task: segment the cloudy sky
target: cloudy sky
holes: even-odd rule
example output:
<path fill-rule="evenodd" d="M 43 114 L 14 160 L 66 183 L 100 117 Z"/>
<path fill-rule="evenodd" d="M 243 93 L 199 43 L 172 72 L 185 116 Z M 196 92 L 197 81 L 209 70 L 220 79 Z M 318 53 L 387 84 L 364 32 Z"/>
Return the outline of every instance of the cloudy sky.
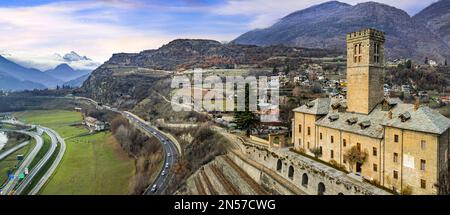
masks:
<path fill-rule="evenodd" d="M 46 0 L 23 0 L 5 1 L 1 0 L 0 6 L 0 54 L 32 59 L 57 53 L 63 54 L 73 50 L 101 62 L 106 61 L 112 53 L 123 52 L 138 52 L 142 50 L 156 48 L 176 38 L 206 38 L 221 41 L 228 41 L 251 29 L 267 27 L 289 13 L 321 3 L 327 0 L 180 0 L 71 0 L 64 1 Z M 404 10 L 413 15 L 436 0 L 378 0 L 377 2 L 386 3 Z M 365 1 L 355 0 L 342 0 L 352 5 Z"/>

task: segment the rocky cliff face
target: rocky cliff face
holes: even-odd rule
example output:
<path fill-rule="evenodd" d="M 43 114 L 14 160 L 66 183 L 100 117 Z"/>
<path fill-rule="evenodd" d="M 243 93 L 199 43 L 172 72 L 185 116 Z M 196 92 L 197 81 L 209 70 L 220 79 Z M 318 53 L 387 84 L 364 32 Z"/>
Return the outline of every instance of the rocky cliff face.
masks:
<path fill-rule="evenodd" d="M 111 104 L 119 107 L 131 109 L 140 101 L 147 97 L 151 93 L 154 82 L 161 80 L 164 76 L 160 77 L 149 74 L 138 73 L 134 73 L 132 68 L 128 70 L 131 72 L 123 72 L 123 69 L 116 67 L 111 67 L 104 65 L 95 70 L 83 84 L 82 89 L 81 87 L 82 94 L 105 104 Z"/>
<path fill-rule="evenodd" d="M 387 5 L 373 2 L 363 3 L 353 6 L 339 2 L 334 1 L 311 7 L 307 9 L 295 12 L 283 18 L 278 22 L 269 28 L 251 31 L 242 35 L 232 42 L 238 44 L 267 45 L 280 44 L 311 48 L 321 48 L 345 50 L 345 37 L 347 33 L 359 30 L 362 28 L 372 27 L 386 32 L 387 40 L 386 45 L 388 58 L 413 58 L 420 61 L 426 57 L 441 60 L 450 55 L 450 47 L 438 37 L 432 34 L 430 30 L 401 10 Z"/>

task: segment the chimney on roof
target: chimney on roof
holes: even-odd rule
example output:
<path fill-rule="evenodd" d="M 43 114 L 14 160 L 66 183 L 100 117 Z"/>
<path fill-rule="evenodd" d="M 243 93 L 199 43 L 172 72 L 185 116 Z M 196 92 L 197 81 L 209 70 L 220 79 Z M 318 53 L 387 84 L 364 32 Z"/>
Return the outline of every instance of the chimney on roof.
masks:
<path fill-rule="evenodd" d="M 417 98 L 414 104 L 414 111 L 417 111 L 418 110 L 420 106 L 420 102 L 418 98 Z"/>

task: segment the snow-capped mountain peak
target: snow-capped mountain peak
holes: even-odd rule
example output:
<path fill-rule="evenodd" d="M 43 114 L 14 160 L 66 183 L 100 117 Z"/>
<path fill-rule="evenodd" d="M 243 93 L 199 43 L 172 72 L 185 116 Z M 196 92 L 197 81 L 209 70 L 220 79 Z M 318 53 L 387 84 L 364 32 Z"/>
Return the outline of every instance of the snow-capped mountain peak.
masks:
<path fill-rule="evenodd" d="M 63 58 L 64 60 L 68 62 L 79 61 L 91 61 L 91 59 L 90 59 L 85 56 L 81 56 L 77 53 L 73 51 L 71 51 L 71 52 L 64 55 Z"/>

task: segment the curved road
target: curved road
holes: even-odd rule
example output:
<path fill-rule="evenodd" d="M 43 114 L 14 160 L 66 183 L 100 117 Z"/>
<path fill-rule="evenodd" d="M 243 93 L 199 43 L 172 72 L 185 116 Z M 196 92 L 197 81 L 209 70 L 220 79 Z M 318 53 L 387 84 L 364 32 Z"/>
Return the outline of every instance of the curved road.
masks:
<path fill-rule="evenodd" d="M 49 128 L 37 126 L 38 129 L 42 129 L 51 139 L 51 145 L 49 149 L 44 156 L 21 182 L 15 191 L 13 190 L 18 182 L 14 182 L 10 181 L 10 183 L 15 183 L 12 185 L 8 185 L 12 187 L 5 186 L 6 189 L 4 189 L 3 194 L 22 194 L 23 190 L 32 182 L 34 178 L 37 174 L 42 169 L 52 156 L 55 152 L 59 141 L 60 145 L 60 149 L 57 153 L 57 156 L 50 167 L 40 179 L 39 181 L 33 188 L 29 194 L 33 195 L 37 194 L 50 177 L 54 172 L 62 159 L 65 152 L 66 147 L 64 139 L 56 132 Z M 25 163 L 25 161 L 21 164 L 25 167 L 22 169 L 18 169 L 15 174 L 17 175 L 23 172 L 24 168 L 28 167 L 30 163 L 34 160 L 37 154 L 31 154 L 31 153 L 27 156 L 26 161 L 30 160 L 30 162 Z M 14 121 L 12 122 L 6 122 L 15 124 L 26 125 L 19 121 Z M 31 132 L 17 131 L 18 132 L 28 134 L 35 134 Z M 43 145 L 42 137 L 38 136 L 41 140 Z M 42 144 L 38 151 L 39 152 L 42 147 Z M 23 143 L 19 145 L 27 145 Z M 17 176 L 14 178 L 17 179 Z"/>
<path fill-rule="evenodd" d="M 36 164 L 25 178 L 18 187 L 14 193 L 19 195 L 22 194 L 23 190 L 30 184 L 36 175 L 41 170 L 51 157 L 55 151 L 56 150 L 58 141 L 55 135 L 47 129 L 42 127 L 38 127 L 41 129 L 51 138 L 51 144 L 50 148 L 46 153 L 42 159 Z"/>
<path fill-rule="evenodd" d="M 4 187 L 1 194 L 6 195 L 12 193 L 13 189 L 14 189 L 18 182 L 18 178 L 19 174 L 24 172 L 25 168 L 27 168 L 34 159 L 42 147 L 43 143 L 43 139 L 36 133 L 20 131 L 16 131 L 20 133 L 26 134 L 33 137 L 36 141 L 36 145 L 33 149 L 21 164 L 17 170 L 14 174 L 14 179 L 8 181 L 6 185 Z"/>
<path fill-rule="evenodd" d="M 173 142 L 162 133 L 158 130 L 149 125 L 144 121 L 136 116 L 127 112 L 124 112 L 124 116 L 125 116 L 130 120 L 143 129 L 157 138 L 162 144 L 165 153 L 165 157 L 163 167 L 153 184 L 148 187 L 144 193 L 146 195 L 162 194 L 165 190 L 170 182 L 173 176 L 171 170 L 173 166 L 176 162 L 178 158 L 179 153 L 175 143 Z M 151 189 L 156 185 L 156 190 Z M 165 173 L 163 176 L 163 171 Z"/>
<path fill-rule="evenodd" d="M 162 145 L 164 150 L 165 156 L 163 167 L 160 171 L 153 184 L 150 185 L 144 192 L 145 195 L 151 195 L 164 194 L 164 192 L 171 180 L 173 176 L 173 174 L 171 170 L 174 164 L 176 163 L 180 153 L 177 148 L 176 144 L 169 138 L 164 135 L 163 133 L 151 126 L 146 122 L 135 115 L 129 112 L 124 111 L 120 111 L 115 108 L 112 108 L 106 105 L 100 106 L 99 103 L 92 99 L 84 97 L 76 97 L 76 99 L 83 99 L 88 101 L 94 104 L 98 108 L 105 108 L 111 111 L 115 112 L 124 116 L 145 131 L 150 134 L 154 136 L 159 140 Z M 156 190 L 151 189 L 156 185 Z M 166 169 L 166 163 L 168 167 Z M 163 176 L 163 171 L 165 173 Z M 170 153 L 170 156 L 167 155 Z"/>
<path fill-rule="evenodd" d="M 47 128 L 43 128 L 52 138 L 52 142 L 53 140 L 53 136 L 60 144 L 60 149 L 57 155 L 57 156 L 50 167 L 47 171 L 41 178 L 37 184 L 32 189 L 29 194 L 31 195 L 35 195 L 41 190 L 44 185 L 52 175 L 58 166 L 62 159 L 64 155 L 66 149 L 66 145 L 64 140 L 58 133 L 51 129 Z"/>

